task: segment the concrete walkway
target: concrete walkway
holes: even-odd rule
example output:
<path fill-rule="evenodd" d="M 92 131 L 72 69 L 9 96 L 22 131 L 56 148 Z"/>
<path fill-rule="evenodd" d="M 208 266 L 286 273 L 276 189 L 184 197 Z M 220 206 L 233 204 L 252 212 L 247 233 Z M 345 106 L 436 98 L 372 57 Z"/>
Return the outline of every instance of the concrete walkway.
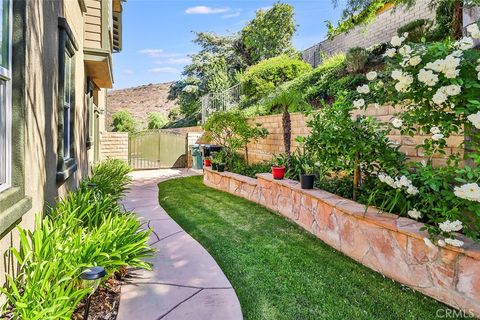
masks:
<path fill-rule="evenodd" d="M 200 172 L 184 169 L 178 170 L 167 169 L 163 170 L 138 171 L 132 174 L 134 180 L 131 189 L 124 199 L 123 204 L 127 210 L 134 210 L 148 226 L 154 230 L 151 236 L 151 244 L 157 251 L 151 261 L 153 265 L 153 271 L 136 270 L 126 284 L 122 286 L 119 310 L 117 320 L 158 320 L 163 319 L 188 320 L 221 320 L 238 320 L 243 318 L 239 302 L 234 290 L 226 277 L 215 261 L 204 248 L 181 228 L 160 206 L 158 200 L 158 182 L 182 176 L 196 175 Z"/>

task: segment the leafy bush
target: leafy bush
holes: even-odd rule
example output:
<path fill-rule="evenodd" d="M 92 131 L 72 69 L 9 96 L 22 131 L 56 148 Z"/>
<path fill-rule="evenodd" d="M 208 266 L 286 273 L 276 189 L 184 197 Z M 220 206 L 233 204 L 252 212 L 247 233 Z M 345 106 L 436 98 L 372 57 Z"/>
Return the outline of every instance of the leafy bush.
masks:
<path fill-rule="evenodd" d="M 148 130 L 149 129 L 160 129 L 165 125 L 168 123 L 168 119 L 162 114 L 158 112 L 149 112 L 147 118 L 148 125 L 147 123 Z"/>
<path fill-rule="evenodd" d="M 151 265 L 143 260 L 150 257 L 153 251 L 148 245 L 151 230 L 142 230 L 140 222 L 132 212 L 121 213 L 117 200 L 125 189 L 124 182 L 128 180 L 127 175 L 128 171 L 123 164 L 111 160 L 96 166 L 90 181 L 99 181 L 100 177 L 109 178 L 118 190 L 114 190 L 112 185 L 107 187 L 108 180 L 101 185 L 101 192 L 86 187 L 88 183 L 82 182 L 83 187 L 58 202 L 56 207 L 51 209 L 43 220 L 39 213 L 35 221 L 35 232 L 19 228 L 20 245 L 18 249 L 12 247 L 9 252 L 16 258 L 19 264 L 19 272 L 17 276 L 7 275 L 7 286 L 0 289 L 7 299 L 2 308 L 14 319 L 70 319 L 80 300 L 91 293 L 90 288 L 83 287 L 78 275 L 89 266 L 103 266 L 110 276 L 127 266 L 150 269 Z"/>
<path fill-rule="evenodd" d="M 274 91 L 276 87 L 285 82 L 292 80 L 305 73 L 311 70 L 311 66 L 299 59 L 284 55 L 280 55 L 280 56 L 265 60 L 247 69 L 242 78 L 243 90 L 248 99 L 255 101 L 259 100 L 266 95 Z"/>
<path fill-rule="evenodd" d="M 268 131 L 258 123 L 251 125 L 245 115 L 241 111 L 236 110 L 225 112 L 217 112 L 211 115 L 203 127 L 207 135 L 207 139 L 214 142 L 219 145 L 224 146 L 227 158 L 235 153 L 239 149 L 244 149 L 247 160 L 248 162 L 248 151 L 247 144 L 252 141 L 256 141 L 260 138 L 264 137 L 268 135 Z"/>
<path fill-rule="evenodd" d="M 108 159 L 93 166 L 91 176 L 83 180 L 80 187 L 82 190 L 91 189 L 103 196 L 110 196 L 114 199 L 118 200 L 127 189 L 127 187 L 131 181 L 131 179 L 128 174 L 131 172 L 131 168 L 124 161 L 116 159 Z"/>
<path fill-rule="evenodd" d="M 112 115 L 112 123 L 113 131 L 118 132 L 125 132 L 132 133 L 136 132 L 136 128 L 137 124 L 132 115 L 128 110 L 120 110 Z"/>
<path fill-rule="evenodd" d="M 369 54 L 367 50 L 363 48 L 359 47 L 357 47 L 349 49 L 346 55 L 346 70 L 350 73 L 356 73 L 360 72 L 364 70 L 369 57 Z"/>
<path fill-rule="evenodd" d="M 408 34 L 406 38 L 406 42 L 413 42 L 418 43 L 422 41 L 422 38 L 426 38 L 428 30 L 430 30 L 432 26 L 432 21 L 427 19 L 418 19 L 413 21 L 412 21 L 397 29 L 398 36 L 402 36 L 406 33 Z"/>

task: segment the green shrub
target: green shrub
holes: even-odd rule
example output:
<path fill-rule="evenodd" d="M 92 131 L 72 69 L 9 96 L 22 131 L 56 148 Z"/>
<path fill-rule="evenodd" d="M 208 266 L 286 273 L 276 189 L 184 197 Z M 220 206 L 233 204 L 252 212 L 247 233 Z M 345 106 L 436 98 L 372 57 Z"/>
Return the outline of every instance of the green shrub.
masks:
<path fill-rule="evenodd" d="M 132 115 L 128 110 L 120 110 L 112 115 L 112 123 L 113 131 L 118 132 L 125 132 L 132 133 L 136 132 L 136 128 L 137 124 Z"/>
<path fill-rule="evenodd" d="M 209 117 L 203 128 L 206 132 L 207 140 L 212 141 L 216 144 L 225 147 L 225 158 L 232 156 L 238 149 L 244 149 L 246 157 L 248 161 L 248 150 L 247 145 L 249 142 L 256 141 L 259 139 L 268 135 L 268 131 L 258 123 L 254 124 L 250 124 L 244 113 L 237 110 L 232 110 L 227 112 L 216 112 Z"/>
<path fill-rule="evenodd" d="M 359 47 L 357 47 L 349 49 L 346 55 L 346 68 L 349 73 L 358 73 L 364 70 L 369 57 L 369 54 L 367 50 L 363 48 Z"/>
<path fill-rule="evenodd" d="M 286 55 L 280 55 L 280 56 L 265 60 L 247 69 L 242 78 L 243 89 L 246 96 L 254 101 L 259 100 L 275 90 L 276 87 L 285 82 L 292 80 L 305 73 L 311 70 L 311 66 L 299 59 L 290 57 Z"/>
<path fill-rule="evenodd" d="M 35 221 L 35 231 L 25 230 L 19 227 L 20 244 L 18 249 L 12 247 L 9 252 L 19 262 L 19 272 L 16 277 L 7 274 L 7 286 L 0 289 L 7 299 L 1 309 L 15 319 L 70 319 L 80 300 L 91 293 L 90 289 L 82 287 L 79 276 L 84 269 L 91 266 L 103 266 L 109 275 L 118 272 L 126 266 L 149 269 L 151 265 L 143 260 L 151 256 L 153 251 L 148 245 L 151 230 L 143 230 L 140 222 L 133 213 L 121 211 L 117 200 L 127 188 L 129 167 L 117 160 L 108 160 L 95 166 L 92 173 L 92 177 L 82 182 L 82 187 L 76 192 L 71 193 L 48 212 L 44 220 L 39 213 Z M 92 182 L 97 183 L 94 188 Z"/>
<path fill-rule="evenodd" d="M 404 33 L 408 33 L 406 40 L 408 42 L 413 42 L 418 43 L 422 41 L 422 38 L 426 37 L 428 30 L 430 30 L 432 26 L 432 21 L 427 19 L 418 19 L 413 21 L 412 21 L 397 29 L 398 36 L 403 36 Z"/>
<path fill-rule="evenodd" d="M 95 192 L 102 196 L 108 195 L 118 200 L 127 189 L 128 185 L 131 181 L 131 179 L 128 174 L 131 172 L 131 168 L 124 161 L 116 159 L 108 159 L 93 166 L 91 176 L 83 180 L 80 188 L 83 190 L 91 188 L 95 190 Z"/>
<path fill-rule="evenodd" d="M 168 123 L 168 118 L 162 114 L 158 112 L 149 112 L 147 116 L 147 128 L 150 129 L 160 129 Z"/>

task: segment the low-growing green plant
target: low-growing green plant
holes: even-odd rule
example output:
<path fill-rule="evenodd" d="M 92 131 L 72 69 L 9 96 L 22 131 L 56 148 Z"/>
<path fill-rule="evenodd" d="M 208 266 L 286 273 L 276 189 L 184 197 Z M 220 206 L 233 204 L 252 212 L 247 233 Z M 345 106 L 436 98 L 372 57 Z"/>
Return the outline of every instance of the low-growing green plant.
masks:
<path fill-rule="evenodd" d="M 432 20 L 424 19 L 418 19 L 408 23 L 397 29 L 398 36 L 402 36 L 407 33 L 406 42 L 413 42 L 418 43 L 422 41 L 426 37 L 428 30 L 430 30 L 433 24 Z"/>
<path fill-rule="evenodd" d="M 121 160 L 115 159 L 108 159 L 93 166 L 91 176 L 83 180 L 81 183 L 80 189 L 84 190 L 87 189 L 92 189 L 100 195 L 109 195 L 118 200 L 125 191 L 126 191 L 131 180 L 128 174 L 132 171 L 128 164 Z"/>
<path fill-rule="evenodd" d="M 169 120 L 166 116 L 159 112 L 149 112 L 147 116 L 147 128 L 150 129 L 160 129 L 167 124 Z"/>
<path fill-rule="evenodd" d="M 105 268 L 109 276 L 127 266 L 149 269 L 151 265 L 144 260 L 154 253 L 148 244 L 151 231 L 142 228 L 141 222 L 131 212 L 121 212 L 118 201 L 124 191 L 129 180 L 128 176 L 129 168 L 120 162 L 109 160 L 94 167 L 91 179 L 82 183 L 82 188 L 69 194 L 66 198 L 59 200 L 56 207 L 52 208 L 42 220 L 42 214 L 37 214 L 34 231 L 18 228 L 20 243 L 19 248 L 12 247 L 8 252 L 17 259 L 19 266 L 17 276 L 7 275 L 7 286 L 0 289 L 7 299 L 1 310 L 15 319 L 70 319 L 81 299 L 91 293 L 89 288 L 83 288 L 79 276 L 84 269 L 91 266 L 101 266 Z M 95 189 L 92 185 L 92 181 L 96 182 Z"/>

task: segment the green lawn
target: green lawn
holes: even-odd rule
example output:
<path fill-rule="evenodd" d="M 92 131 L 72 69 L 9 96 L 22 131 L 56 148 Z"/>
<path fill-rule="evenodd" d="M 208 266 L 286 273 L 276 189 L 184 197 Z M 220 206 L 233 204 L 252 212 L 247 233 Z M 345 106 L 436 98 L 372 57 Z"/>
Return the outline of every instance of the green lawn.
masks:
<path fill-rule="evenodd" d="M 436 309 L 446 309 L 445 305 L 392 281 L 355 262 L 282 217 L 258 205 L 240 198 L 203 186 L 202 177 L 189 177 L 160 183 L 160 204 L 183 228 L 203 245 L 216 260 L 234 287 L 240 301 L 245 319 L 428 319 L 435 319 Z"/>

